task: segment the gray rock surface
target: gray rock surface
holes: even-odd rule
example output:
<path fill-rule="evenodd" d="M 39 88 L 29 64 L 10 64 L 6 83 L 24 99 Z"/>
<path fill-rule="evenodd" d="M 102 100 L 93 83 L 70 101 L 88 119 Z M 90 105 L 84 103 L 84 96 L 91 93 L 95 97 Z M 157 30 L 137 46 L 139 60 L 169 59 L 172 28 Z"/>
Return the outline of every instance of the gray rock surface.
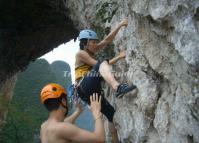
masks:
<path fill-rule="evenodd" d="M 85 1 L 79 0 L 74 1 L 70 0 L 67 3 L 71 17 L 78 29 L 88 28 L 92 28 L 97 31 L 99 35 L 103 34 L 103 29 L 108 28 L 114 28 L 122 18 L 128 17 L 129 23 L 128 27 L 121 29 L 113 41 L 115 54 L 124 49 L 127 51 L 125 60 L 118 63 L 113 68 L 119 75 L 118 80 L 122 82 L 134 83 L 138 88 L 138 92 L 135 96 L 130 93 L 121 99 L 115 99 L 111 91 L 106 94 L 112 94 L 108 98 L 111 103 L 115 105 L 117 111 L 115 116 L 115 120 L 121 141 L 125 143 L 198 143 L 199 141 L 199 51 L 199 1 L 197 0 L 136 0 L 103 0 L 99 1 L 95 0 L 89 0 Z"/>

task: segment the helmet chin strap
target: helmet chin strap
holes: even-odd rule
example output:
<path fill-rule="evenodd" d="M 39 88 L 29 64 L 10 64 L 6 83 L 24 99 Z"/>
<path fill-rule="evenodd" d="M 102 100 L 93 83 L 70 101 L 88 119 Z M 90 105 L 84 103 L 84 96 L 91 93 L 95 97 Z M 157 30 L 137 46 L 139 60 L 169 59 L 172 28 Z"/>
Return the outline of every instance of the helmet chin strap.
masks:
<path fill-rule="evenodd" d="M 61 102 L 62 103 L 60 103 L 62 107 L 66 109 L 66 111 L 64 115 L 65 116 L 67 116 L 68 112 L 68 107 Z"/>

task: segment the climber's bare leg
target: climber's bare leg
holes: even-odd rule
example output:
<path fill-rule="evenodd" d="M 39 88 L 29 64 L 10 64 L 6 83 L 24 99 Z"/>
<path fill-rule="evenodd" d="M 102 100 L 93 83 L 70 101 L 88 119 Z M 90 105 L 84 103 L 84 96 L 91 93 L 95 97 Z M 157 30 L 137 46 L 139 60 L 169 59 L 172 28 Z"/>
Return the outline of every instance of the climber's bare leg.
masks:
<path fill-rule="evenodd" d="M 112 139 L 112 143 L 119 143 L 119 140 L 116 128 L 115 129 L 114 123 L 110 122 L 108 122 L 109 131 L 111 135 Z"/>
<path fill-rule="evenodd" d="M 105 62 L 102 62 L 100 66 L 99 71 L 101 75 L 104 79 L 109 85 L 110 86 L 116 91 L 119 84 L 116 80 L 111 72 L 111 69 L 107 61 L 103 61 Z"/>

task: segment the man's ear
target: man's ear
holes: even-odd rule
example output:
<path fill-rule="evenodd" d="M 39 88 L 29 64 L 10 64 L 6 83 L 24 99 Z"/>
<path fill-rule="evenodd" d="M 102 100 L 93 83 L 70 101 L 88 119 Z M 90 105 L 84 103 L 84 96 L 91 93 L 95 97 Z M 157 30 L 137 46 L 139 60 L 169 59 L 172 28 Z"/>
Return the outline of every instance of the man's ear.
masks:
<path fill-rule="evenodd" d="M 66 106 L 67 104 L 67 102 L 65 98 L 62 98 L 61 100 L 62 104 Z"/>

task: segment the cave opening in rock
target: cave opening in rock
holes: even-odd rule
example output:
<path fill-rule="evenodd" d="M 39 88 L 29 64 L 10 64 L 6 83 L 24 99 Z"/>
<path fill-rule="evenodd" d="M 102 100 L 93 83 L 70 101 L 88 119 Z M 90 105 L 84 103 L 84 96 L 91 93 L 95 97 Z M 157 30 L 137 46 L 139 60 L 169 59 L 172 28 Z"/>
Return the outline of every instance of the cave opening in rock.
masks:
<path fill-rule="evenodd" d="M 74 78 L 75 62 L 75 54 L 78 52 L 79 48 L 79 41 L 77 40 L 72 39 L 72 40 L 69 41 L 69 42 L 62 44 L 55 48 L 51 51 L 40 57 L 39 58 L 39 59 L 43 58 L 41 59 L 46 59 L 49 63 L 50 64 L 54 62 L 55 61 L 63 61 L 69 64 L 71 69 L 72 81 L 74 84 Z M 67 74 L 69 73 L 65 73 L 63 70 L 63 74 Z"/>

